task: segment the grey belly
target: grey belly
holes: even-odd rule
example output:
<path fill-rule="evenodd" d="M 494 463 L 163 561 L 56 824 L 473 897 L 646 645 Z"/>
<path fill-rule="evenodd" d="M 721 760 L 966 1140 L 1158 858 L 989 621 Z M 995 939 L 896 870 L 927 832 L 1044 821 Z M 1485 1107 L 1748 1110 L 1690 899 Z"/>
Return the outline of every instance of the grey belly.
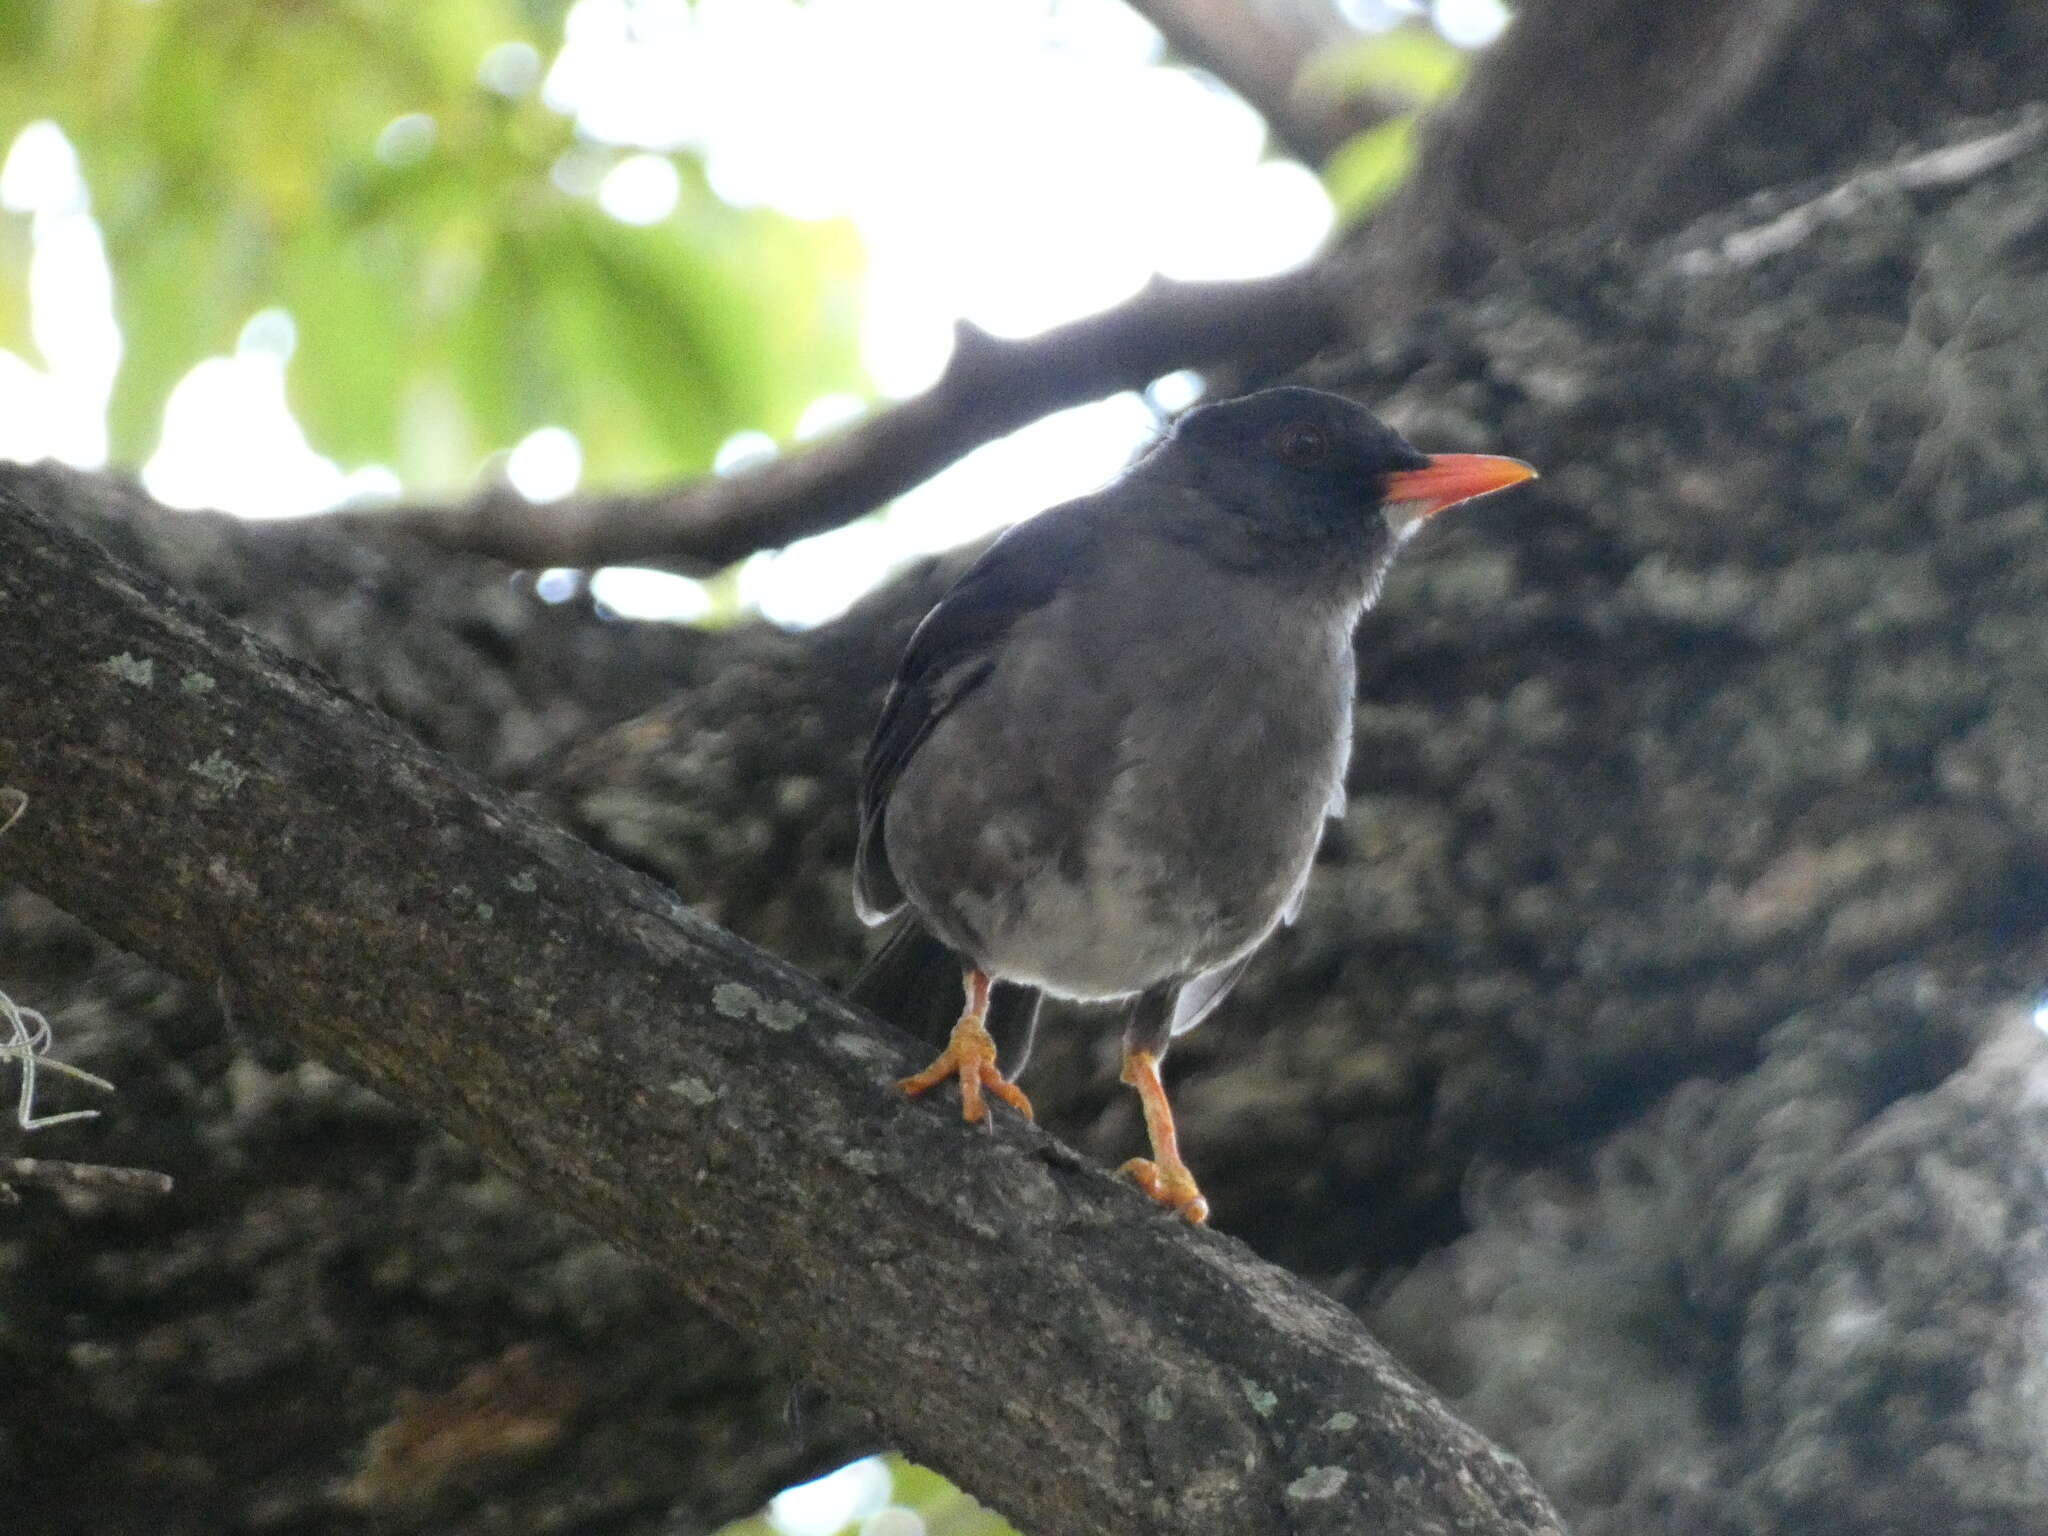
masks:
<path fill-rule="evenodd" d="M 1276 720 L 1240 707 L 1230 729 L 1203 729 L 1202 712 L 1149 701 L 1050 751 L 1040 716 L 977 698 L 943 721 L 905 770 L 892 795 L 885 830 L 890 860 L 912 901 L 938 935 L 992 974 L 1081 1000 L 1121 997 L 1199 974 L 1247 953 L 1270 933 L 1305 878 L 1348 747 L 1348 693 L 1329 707 Z"/>
<path fill-rule="evenodd" d="M 1101 826 L 1090 855 L 1077 873 L 1043 862 L 1005 891 L 957 894 L 951 907 L 980 940 L 981 963 L 994 975 L 1037 985 L 1056 995 L 1090 1000 L 1122 997 L 1193 977 L 1235 959 L 1260 943 L 1277 925 L 1289 895 L 1314 854 L 1313 837 L 1299 838 L 1284 869 L 1263 878 L 1239 864 L 1211 870 L 1189 862 L 1176 867 L 1130 844 L 1114 827 Z"/>

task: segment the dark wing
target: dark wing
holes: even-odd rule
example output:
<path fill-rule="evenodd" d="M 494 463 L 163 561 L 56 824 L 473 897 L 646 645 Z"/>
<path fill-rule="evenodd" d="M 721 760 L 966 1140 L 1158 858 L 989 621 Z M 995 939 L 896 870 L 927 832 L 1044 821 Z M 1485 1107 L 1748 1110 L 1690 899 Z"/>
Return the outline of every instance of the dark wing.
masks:
<path fill-rule="evenodd" d="M 855 900 L 860 917 L 872 926 L 900 909 L 905 896 L 888 861 L 883 829 L 889 797 L 903 769 L 937 724 L 990 675 L 1000 641 L 1020 618 L 1049 602 L 1092 541 L 1094 522 L 1087 499 L 1051 509 L 1008 530 L 967 571 L 917 626 L 901 662 L 865 759 L 860 795 L 860 829 L 855 871 Z"/>

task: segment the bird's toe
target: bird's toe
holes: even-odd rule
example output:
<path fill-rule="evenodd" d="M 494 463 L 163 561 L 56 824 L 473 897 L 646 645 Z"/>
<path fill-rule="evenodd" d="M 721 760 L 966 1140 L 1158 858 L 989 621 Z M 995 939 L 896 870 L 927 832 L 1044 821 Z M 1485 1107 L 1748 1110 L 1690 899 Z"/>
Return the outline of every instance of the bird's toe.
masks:
<path fill-rule="evenodd" d="M 1202 1225 L 1208 1222 L 1210 1206 L 1184 1164 L 1163 1168 L 1151 1159 L 1133 1158 L 1122 1165 L 1119 1172 L 1129 1177 L 1153 1200 L 1174 1211 L 1193 1224 Z"/>
<path fill-rule="evenodd" d="M 963 1119 L 970 1124 L 982 1123 L 989 1115 L 984 1094 L 992 1094 L 1030 1120 L 1035 1119 L 1031 1102 L 1023 1090 L 999 1072 L 995 1043 L 978 1020 L 964 1018 L 955 1028 L 946 1048 L 925 1070 L 899 1081 L 899 1087 L 907 1096 L 916 1097 L 950 1078 L 959 1079 Z"/>

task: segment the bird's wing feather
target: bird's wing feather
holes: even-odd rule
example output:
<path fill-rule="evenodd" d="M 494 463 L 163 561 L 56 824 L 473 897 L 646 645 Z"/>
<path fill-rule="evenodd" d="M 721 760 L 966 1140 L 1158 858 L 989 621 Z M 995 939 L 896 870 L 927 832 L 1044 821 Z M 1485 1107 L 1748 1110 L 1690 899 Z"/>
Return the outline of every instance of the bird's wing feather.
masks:
<path fill-rule="evenodd" d="M 1171 1019 L 1170 1034 L 1175 1037 L 1195 1028 L 1221 1003 L 1238 981 L 1249 964 L 1255 949 L 1211 970 L 1198 975 L 1183 985 L 1175 995 Z"/>
<path fill-rule="evenodd" d="M 902 771 L 938 723 L 990 675 L 999 643 L 1019 620 L 1051 600 L 1085 554 L 1093 534 L 1088 498 L 1046 511 L 1006 532 L 976 561 L 922 621 L 914 633 L 894 679 L 864 762 L 860 796 L 860 826 L 855 885 L 856 906 L 864 922 L 879 924 L 900 908 L 905 897 L 888 860 L 883 829 L 889 798 Z"/>
<path fill-rule="evenodd" d="M 1304 863 L 1282 909 L 1281 918 L 1282 925 L 1291 927 L 1298 918 L 1303 906 L 1314 865 L 1314 858 Z"/>

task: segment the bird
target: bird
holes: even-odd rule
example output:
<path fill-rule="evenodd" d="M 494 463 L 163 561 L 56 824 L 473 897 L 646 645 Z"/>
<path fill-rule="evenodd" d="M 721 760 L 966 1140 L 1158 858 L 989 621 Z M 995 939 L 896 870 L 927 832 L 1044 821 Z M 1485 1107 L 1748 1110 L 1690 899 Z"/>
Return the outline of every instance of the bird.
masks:
<path fill-rule="evenodd" d="M 913 1097 L 957 1079 L 966 1123 L 985 1121 L 991 1096 L 1031 1119 L 1031 1101 L 1015 1081 L 1028 1055 L 1043 995 L 1122 1009 L 1122 1079 L 1138 1091 L 1151 1151 L 1120 1169 L 1159 1204 L 1200 1225 L 1210 1208 L 1182 1154 L 1160 1067 L 1170 1044 L 1217 1008 L 1263 943 L 1298 914 L 1327 818 L 1343 812 L 1355 686 L 1354 631 L 1401 548 L 1438 512 L 1536 477 L 1519 459 L 1473 454 L 1425 455 L 1355 400 L 1305 386 L 1283 385 L 1189 409 L 1112 484 L 1013 525 L 974 562 L 917 625 L 890 686 L 862 766 L 854 903 L 865 924 L 895 926 L 848 992 L 856 1003 L 935 1038 L 952 1020 L 943 1052 L 899 1087 Z"/>

